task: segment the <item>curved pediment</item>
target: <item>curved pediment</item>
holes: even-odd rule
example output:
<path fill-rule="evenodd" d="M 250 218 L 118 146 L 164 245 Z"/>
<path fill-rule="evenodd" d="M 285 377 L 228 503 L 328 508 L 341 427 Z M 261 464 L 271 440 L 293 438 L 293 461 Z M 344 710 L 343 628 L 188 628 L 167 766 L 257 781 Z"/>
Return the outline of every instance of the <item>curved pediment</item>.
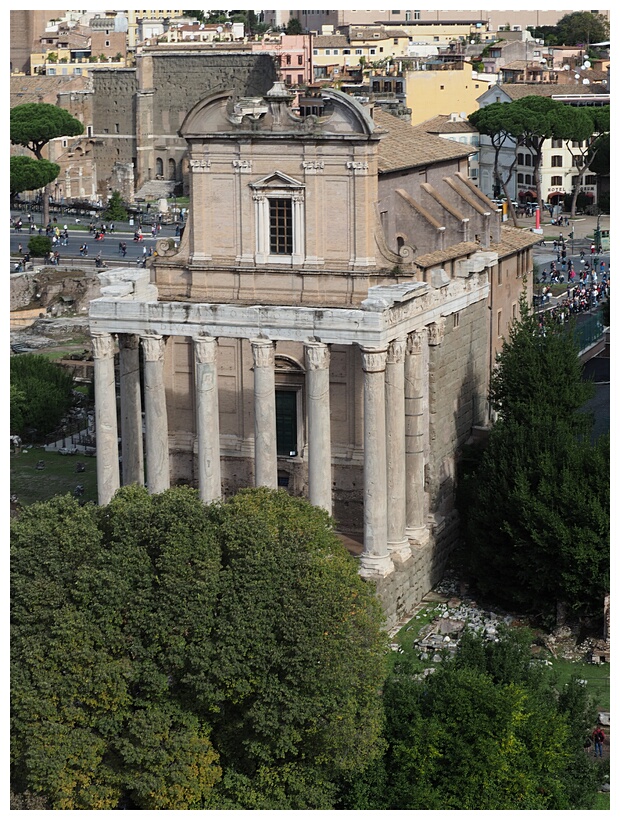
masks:
<path fill-rule="evenodd" d="M 237 133 L 250 131 L 255 136 L 268 136 L 272 134 L 306 134 L 319 137 L 359 135 L 380 137 L 384 132 L 374 124 L 370 111 L 351 96 L 332 88 L 321 90 L 322 111 L 319 116 L 312 114 L 303 116 L 291 107 L 295 96 L 283 89 L 275 87 L 263 97 L 239 97 L 229 90 L 216 92 L 200 101 L 188 112 L 178 132 L 185 139 L 199 139 L 208 135 Z"/>

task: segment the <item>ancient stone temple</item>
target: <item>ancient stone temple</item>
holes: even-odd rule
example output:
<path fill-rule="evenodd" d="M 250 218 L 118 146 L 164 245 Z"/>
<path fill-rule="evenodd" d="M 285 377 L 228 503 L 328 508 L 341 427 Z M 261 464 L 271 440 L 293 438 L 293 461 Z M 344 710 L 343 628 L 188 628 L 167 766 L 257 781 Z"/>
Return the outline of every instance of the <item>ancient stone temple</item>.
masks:
<path fill-rule="evenodd" d="M 121 483 L 146 482 L 150 492 L 161 492 L 172 484 L 190 483 L 207 503 L 249 485 L 283 487 L 330 511 L 339 530 L 359 542 L 360 574 L 375 581 L 390 624 L 404 615 L 438 579 L 458 533 L 454 499 L 456 458 L 475 427 L 488 421 L 486 400 L 492 343 L 489 318 L 491 275 L 503 266 L 503 283 L 512 282 L 508 301 L 517 302 L 528 251 L 502 242 L 499 215 L 459 170 L 468 148 L 429 137 L 435 156 L 420 172 L 420 145 L 409 146 L 389 130 L 389 114 L 374 119 L 372 110 L 334 89 L 323 90 L 308 108 L 292 109 L 292 96 L 278 83 L 262 98 L 240 98 L 218 92 L 191 109 L 179 131 L 189 146 L 191 214 L 180 243 L 161 239 L 151 269 L 102 273 L 102 298 L 91 302 L 90 321 L 94 345 L 99 501 L 107 503 Z M 117 350 L 120 387 L 118 414 L 114 363 Z M 123 441 L 120 469 L 116 437 Z"/>

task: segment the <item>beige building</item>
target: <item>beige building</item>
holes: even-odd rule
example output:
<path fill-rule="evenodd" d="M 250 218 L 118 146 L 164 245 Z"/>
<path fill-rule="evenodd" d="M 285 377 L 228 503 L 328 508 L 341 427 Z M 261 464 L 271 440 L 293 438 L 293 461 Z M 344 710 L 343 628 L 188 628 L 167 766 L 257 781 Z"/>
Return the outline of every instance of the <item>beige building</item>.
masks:
<path fill-rule="evenodd" d="M 469 10 L 450 9 L 412 10 L 392 10 L 388 9 L 312 11 L 282 10 L 262 12 L 265 20 L 271 24 L 285 25 L 291 17 L 297 17 L 305 29 L 320 31 L 323 24 L 330 24 L 337 27 L 353 24 L 363 25 L 377 23 L 401 25 L 405 23 L 414 24 L 438 23 L 468 26 L 472 29 L 483 32 L 487 29 L 494 32 L 507 27 L 511 30 L 524 30 L 529 26 L 537 27 L 556 24 L 564 16 L 575 11 L 532 6 L 528 9 L 493 9 Z M 609 19 L 610 9 L 597 12 Z"/>
<path fill-rule="evenodd" d="M 172 240 L 160 240 L 150 271 L 123 270 L 102 276 L 102 297 L 90 303 L 95 370 L 99 502 L 106 504 L 120 483 L 145 482 L 153 493 L 182 482 L 196 486 L 207 503 L 249 485 L 285 488 L 334 514 L 338 530 L 358 555 L 361 575 L 375 581 L 391 626 L 438 580 L 459 532 L 454 497 L 457 453 L 475 429 L 489 420 L 486 400 L 493 343 L 488 314 L 496 299 L 508 305 L 531 273 L 531 234 L 504 234 L 498 212 L 463 174 L 470 149 L 434 136 L 416 140 L 409 125 L 333 89 L 324 89 L 309 114 L 296 113 L 284 83 L 279 82 L 263 97 L 235 97 L 221 90 L 198 102 L 184 119 L 179 132 L 189 146 L 191 214 L 179 246 Z M 117 342 L 120 380 L 120 423 L 115 393 L 114 357 Z M 116 448 L 119 432 L 122 440 L 122 477 Z"/>
<path fill-rule="evenodd" d="M 466 62 L 437 65 L 436 70 L 405 71 L 407 105 L 411 110 L 411 124 L 415 125 L 436 116 L 457 112 L 467 115 L 478 109 L 478 98 L 489 88 L 490 80 L 474 72 L 471 64 Z"/>

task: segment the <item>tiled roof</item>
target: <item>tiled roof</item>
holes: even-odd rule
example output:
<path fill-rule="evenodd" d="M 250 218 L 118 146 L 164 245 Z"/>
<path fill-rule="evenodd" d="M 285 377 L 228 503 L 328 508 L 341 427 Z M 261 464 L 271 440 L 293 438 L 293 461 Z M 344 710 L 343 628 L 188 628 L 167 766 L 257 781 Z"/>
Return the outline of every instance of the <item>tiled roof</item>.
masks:
<path fill-rule="evenodd" d="M 464 242 L 453 245 L 443 250 L 437 250 L 415 258 L 414 263 L 422 268 L 427 269 L 442 264 L 451 260 L 467 257 L 479 251 L 497 252 L 499 259 L 532 246 L 540 241 L 540 236 L 525 230 L 508 226 L 501 226 L 501 242 L 492 244 L 487 248 L 483 248 L 478 242 Z"/>
<path fill-rule="evenodd" d="M 317 35 L 312 39 L 313 48 L 347 47 L 349 44 L 348 38 L 343 35 Z"/>
<path fill-rule="evenodd" d="M 439 115 L 416 125 L 415 129 L 423 130 L 430 134 L 451 133 L 477 133 L 477 129 L 467 119 L 460 121 L 450 121 L 450 115 Z"/>
<path fill-rule="evenodd" d="M 71 75 L 49 76 L 45 75 L 29 76 L 13 75 L 10 79 L 10 108 L 26 103 L 41 102 L 56 104 L 58 92 L 81 91 L 90 87 L 91 83 L 90 79 L 83 75 Z"/>
<path fill-rule="evenodd" d="M 349 28 L 349 35 L 351 40 L 381 40 L 397 37 L 409 38 L 406 32 L 397 29 L 389 32 L 378 32 L 376 28 L 359 28 L 351 26 Z"/>
<path fill-rule="evenodd" d="M 455 259 L 467 257 L 481 250 L 481 246 L 476 242 L 462 242 L 442 250 L 438 250 L 419 256 L 414 259 L 415 264 L 423 268 L 429 268 L 446 262 Z"/>
<path fill-rule="evenodd" d="M 560 95 L 591 94 L 604 93 L 598 85 L 586 85 L 575 83 L 549 84 L 529 83 L 507 83 L 499 86 L 510 98 L 514 100 L 533 95 L 549 97 Z"/>
<path fill-rule="evenodd" d="M 511 226 L 503 225 L 501 229 L 501 242 L 490 245 L 489 250 L 497 252 L 499 257 L 507 256 L 514 252 L 534 245 L 540 242 L 540 236 L 532 232 Z"/>
<path fill-rule="evenodd" d="M 381 174 L 401 169 L 424 166 L 431 163 L 465 158 L 476 151 L 472 147 L 429 134 L 419 127 L 414 128 L 408 123 L 375 107 L 373 113 L 374 122 L 380 128 L 388 132 L 379 145 L 378 167 Z"/>

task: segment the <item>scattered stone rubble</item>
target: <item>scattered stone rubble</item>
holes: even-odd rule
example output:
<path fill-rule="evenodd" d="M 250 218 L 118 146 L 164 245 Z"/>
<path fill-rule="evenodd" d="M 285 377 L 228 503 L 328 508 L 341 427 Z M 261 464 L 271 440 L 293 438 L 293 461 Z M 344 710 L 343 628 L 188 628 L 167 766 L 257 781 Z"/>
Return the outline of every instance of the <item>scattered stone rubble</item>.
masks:
<path fill-rule="evenodd" d="M 435 603 L 434 618 L 432 622 L 422 627 L 415 642 L 421 660 L 438 663 L 446 652 L 450 656 L 455 654 L 460 637 L 465 630 L 473 631 L 489 640 L 497 640 L 498 630 L 503 626 L 529 625 L 526 619 L 499 610 L 495 611 L 482 609 L 468 593 L 467 585 L 462 583 L 454 572 L 448 572 L 437 586 L 424 598 L 413 617 L 409 629 L 415 628 L 415 620 L 422 618 L 421 611 Z M 590 637 L 579 643 L 571 627 L 564 625 L 547 634 L 536 632 L 538 642 L 542 645 L 533 647 L 534 656 L 545 647 L 553 657 L 571 660 L 586 660 L 594 663 L 609 662 L 609 641 L 601 640 Z M 398 643 L 391 643 L 392 650 L 401 651 Z"/>

